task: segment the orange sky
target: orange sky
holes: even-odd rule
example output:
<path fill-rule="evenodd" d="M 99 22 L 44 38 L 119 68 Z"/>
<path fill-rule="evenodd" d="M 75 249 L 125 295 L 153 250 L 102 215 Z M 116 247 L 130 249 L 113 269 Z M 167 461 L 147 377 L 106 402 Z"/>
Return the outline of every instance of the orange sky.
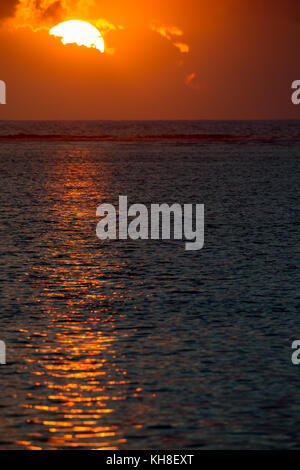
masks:
<path fill-rule="evenodd" d="M 150 1 L 137 0 L 0 0 L 0 79 L 7 82 L 7 105 L 0 105 L 0 119 L 237 119 L 300 118 L 300 108 L 291 104 L 291 82 L 300 78 L 299 48 L 300 38 L 300 0 L 154 0 Z M 74 45 L 63 45 L 60 40 L 49 35 L 49 30 L 58 23 L 70 19 L 78 19 L 92 22 L 104 35 L 106 53 Z"/>

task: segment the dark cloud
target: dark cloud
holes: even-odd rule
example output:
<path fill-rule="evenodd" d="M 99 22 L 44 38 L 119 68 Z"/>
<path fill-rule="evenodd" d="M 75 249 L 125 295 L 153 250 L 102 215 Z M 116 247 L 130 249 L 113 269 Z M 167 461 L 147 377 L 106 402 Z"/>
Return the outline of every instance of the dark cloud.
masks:
<path fill-rule="evenodd" d="M 0 0 L 0 18 L 8 17 L 13 15 L 17 4 L 18 4 L 18 0 Z"/>
<path fill-rule="evenodd" d="M 33 4 L 34 8 L 38 11 L 41 19 L 45 19 L 49 18 L 56 19 L 60 18 L 63 12 L 63 8 L 61 0 L 54 0 L 49 6 L 45 8 L 40 0 L 36 0 Z M 20 0 L 0 0 L 0 18 L 4 18 L 9 17 L 14 15 L 17 6 Z"/>
<path fill-rule="evenodd" d="M 62 15 L 63 9 L 62 5 L 60 0 L 58 0 L 51 4 L 49 7 L 42 11 L 42 18 L 45 19 L 49 18 L 53 19 L 57 19 Z"/>

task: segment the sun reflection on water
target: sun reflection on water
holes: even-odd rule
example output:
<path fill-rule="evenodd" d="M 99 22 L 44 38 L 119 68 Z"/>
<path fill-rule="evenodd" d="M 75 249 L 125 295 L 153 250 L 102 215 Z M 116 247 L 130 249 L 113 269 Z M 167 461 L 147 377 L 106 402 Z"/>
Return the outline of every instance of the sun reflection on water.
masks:
<path fill-rule="evenodd" d="M 91 251 L 92 242 L 86 235 L 89 230 L 88 224 L 95 209 L 90 200 L 99 196 L 95 189 L 93 161 L 82 148 L 71 155 L 72 159 L 58 159 L 47 182 L 52 222 L 51 229 L 45 236 L 44 262 L 35 269 L 39 278 L 45 279 L 41 286 L 38 300 L 41 312 L 35 330 L 21 329 L 28 353 L 24 358 L 26 371 L 31 375 L 31 386 L 26 395 L 24 407 L 28 416 L 27 421 L 36 432 L 29 431 L 27 440 L 18 441 L 19 445 L 29 449 L 38 449 L 36 442 L 40 439 L 44 440 L 43 448 L 71 448 L 116 449 L 125 441 L 118 419 L 107 418 L 114 415 L 117 403 L 127 398 L 126 370 L 118 364 L 115 347 L 118 337 L 115 325 L 115 316 L 107 304 L 111 296 L 124 298 L 124 289 L 118 291 L 110 274 L 121 271 L 122 265 L 117 262 L 110 264 L 103 258 L 99 266 Z"/>

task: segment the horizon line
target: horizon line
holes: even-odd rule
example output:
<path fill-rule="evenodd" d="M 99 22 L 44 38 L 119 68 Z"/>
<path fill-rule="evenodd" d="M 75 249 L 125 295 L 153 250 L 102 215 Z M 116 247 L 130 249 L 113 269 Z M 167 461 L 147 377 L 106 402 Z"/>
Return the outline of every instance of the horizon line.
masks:
<path fill-rule="evenodd" d="M 248 118 L 250 119 L 242 118 L 220 118 L 206 119 L 202 118 L 196 119 L 195 118 L 191 119 L 183 118 L 185 119 L 163 119 L 159 118 L 135 119 L 0 119 L 0 122 L 34 122 L 38 121 L 45 122 L 53 122 L 57 121 L 64 122 L 83 122 L 81 121 L 90 122 L 130 122 L 134 121 L 149 122 L 164 122 L 168 121 L 175 122 L 218 122 L 222 121 L 231 122 L 247 122 L 251 121 L 253 122 L 276 121 L 300 121 L 300 117 L 298 118 Z"/>

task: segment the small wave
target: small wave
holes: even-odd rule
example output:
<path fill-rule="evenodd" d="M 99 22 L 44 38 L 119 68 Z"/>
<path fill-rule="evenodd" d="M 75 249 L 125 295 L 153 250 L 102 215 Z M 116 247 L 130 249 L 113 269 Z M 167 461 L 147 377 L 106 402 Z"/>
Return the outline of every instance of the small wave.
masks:
<path fill-rule="evenodd" d="M 20 133 L 16 134 L 10 134 L 0 135 L 0 142 L 11 141 L 42 141 L 65 142 L 150 142 L 161 142 L 165 141 L 190 142 L 241 143 L 253 142 L 264 143 L 292 142 L 300 140 L 300 135 L 288 136 L 269 136 L 265 137 L 253 135 L 216 134 L 182 134 L 138 135 L 128 136 L 124 135 L 118 136 L 110 134 L 98 135 L 93 135 L 53 134 L 35 134 Z"/>

